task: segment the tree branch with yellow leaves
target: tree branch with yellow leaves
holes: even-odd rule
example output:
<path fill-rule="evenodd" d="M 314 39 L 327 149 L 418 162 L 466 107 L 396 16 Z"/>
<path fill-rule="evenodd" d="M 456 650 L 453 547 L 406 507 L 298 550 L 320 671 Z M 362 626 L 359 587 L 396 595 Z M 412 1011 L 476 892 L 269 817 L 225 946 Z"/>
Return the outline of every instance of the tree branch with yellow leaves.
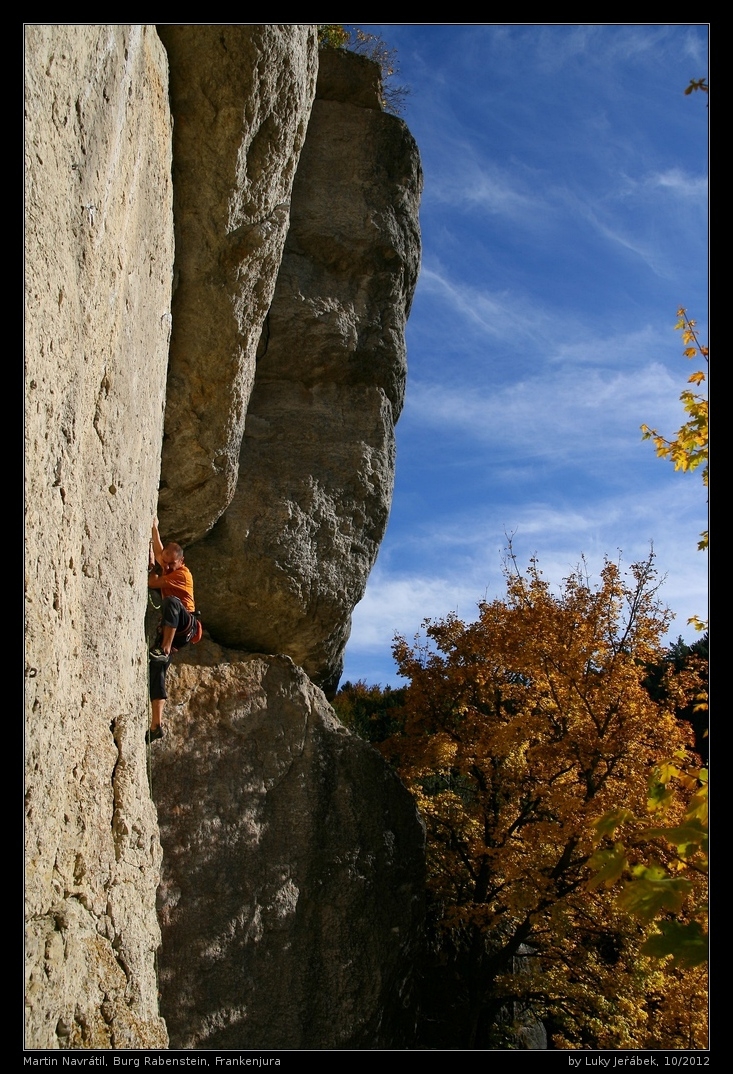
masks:
<path fill-rule="evenodd" d="M 704 487 L 708 487 L 708 439 L 708 397 L 686 388 L 679 397 L 689 418 L 676 433 L 674 439 L 667 439 L 655 429 L 651 429 L 645 424 L 641 425 L 642 439 L 653 440 L 657 455 L 670 460 L 676 470 L 691 472 L 701 467 Z M 696 321 L 688 318 L 686 309 L 680 307 L 675 328 L 683 333 L 684 356 L 689 359 L 701 356 L 707 364 L 709 358 L 708 346 L 701 344 L 696 329 Z M 688 377 L 688 382 L 698 387 L 706 381 L 705 371 L 697 370 Z M 705 551 L 708 547 L 708 529 L 701 533 L 698 548 Z M 695 623 L 702 630 L 704 625 Z"/>

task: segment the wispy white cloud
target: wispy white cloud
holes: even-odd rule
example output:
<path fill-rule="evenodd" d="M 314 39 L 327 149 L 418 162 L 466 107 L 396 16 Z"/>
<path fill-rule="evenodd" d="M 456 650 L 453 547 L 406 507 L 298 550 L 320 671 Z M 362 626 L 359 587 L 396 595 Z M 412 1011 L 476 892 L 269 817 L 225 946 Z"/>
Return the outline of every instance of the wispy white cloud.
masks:
<path fill-rule="evenodd" d="M 677 168 L 673 168 L 646 176 L 644 180 L 645 185 L 653 190 L 660 188 L 667 190 L 685 199 L 695 199 L 700 205 L 702 209 L 705 205 L 708 193 L 708 183 L 707 176 L 701 175 L 692 175 Z"/>
<path fill-rule="evenodd" d="M 618 246 L 638 257 L 654 274 L 663 279 L 674 279 L 686 265 L 684 254 L 690 244 L 705 245 L 707 234 L 707 178 L 703 175 L 690 173 L 676 166 L 633 176 L 627 173 L 619 173 L 606 188 L 557 187 L 553 192 L 554 199 L 565 207 L 565 211 L 586 224 L 612 246 Z"/>
<path fill-rule="evenodd" d="M 569 190 L 565 194 L 566 201 L 573 205 L 576 218 L 583 221 L 599 235 L 612 247 L 619 247 L 637 257 L 657 276 L 663 279 L 673 278 L 674 268 L 661 249 L 658 237 L 648 237 L 646 228 L 635 226 L 623 215 L 608 210 L 605 203 L 597 196 L 592 202 Z M 596 256 L 600 260 L 603 256 L 603 250 L 599 249 Z"/>
<path fill-rule="evenodd" d="M 437 299 L 447 305 L 456 319 L 450 323 L 453 333 L 459 335 L 465 330 L 479 330 L 489 338 L 504 341 L 515 350 L 519 340 L 530 340 L 546 350 L 549 341 L 559 335 L 558 312 L 544 307 L 537 301 L 510 290 L 491 289 L 478 283 L 460 279 L 443 268 L 436 257 L 427 257 L 422 269 L 419 284 L 420 294 Z M 566 321 L 561 328 L 565 339 L 574 334 L 573 326 Z"/>
<path fill-rule="evenodd" d="M 551 369 L 536 376 L 503 383 L 488 391 L 463 385 L 452 387 L 443 384 L 413 383 L 408 392 L 405 416 L 416 428 L 441 430 L 443 435 L 469 439 L 493 451 L 485 460 L 510 457 L 519 462 L 528 458 L 542 458 L 547 466 L 573 461 L 579 469 L 608 466 L 611 458 L 617 462 L 637 452 L 642 422 L 668 429 L 678 428 L 682 414 L 676 398 L 680 387 L 664 368 L 654 363 L 631 370 L 619 371 L 593 367 L 580 370 L 574 365 Z"/>
<path fill-rule="evenodd" d="M 487 157 L 481 158 L 475 149 L 463 140 L 455 139 L 452 145 L 446 145 L 439 172 L 430 172 L 425 188 L 424 207 L 434 204 L 448 204 L 452 211 L 474 213 L 478 210 L 489 215 L 501 216 L 512 222 L 539 227 L 546 215 L 547 207 L 539 186 L 533 189 L 527 184 L 525 170 L 504 168 Z"/>
<path fill-rule="evenodd" d="M 707 37 L 703 31 L 708 28 L 704 24 L 687 27 L 681 38 L 677 43 L 678 54 L 692 61 L 696 66 L 696 77 L 706 77 L 708 69 Z"/>
<path fill-rule="evenodd" d="M 535 52 L 538 72 L 555 74 L 565 68 L 569 62 L 580 56 L 588 56 L 591 51 L 592 42 L 597 38 L 597 29 L 592 26 L 570 26 L 562 28 L 559 33 L 557 27 L 541 27 L 536 37 Z"/>
<path fill-rule="evenodd" d="M 554 26 L 521 28 L 519 40 L 526 50 L 528 42 L 534 45 L 537 69 L 552 74 L 561 71 L 574 61 L 580 60 L 593 71 L 614 74 L 622 67 L 627 69 L 643 63 L 657 63 L 661 53 L 672 48 L 677 56 L 679 45 L 678 36 L 670 34 L 670 27 L 665 25 L 625 25 L 611 26 L 585 24 L 577 26 Z M 693 47 L 692 38 L 688 44 Z"/>
<path fill-rule="evenodd" d="M 500 337 L 506 333 L 506 319 L 514 305 L 507 296 L 503 296 L 497 293 L 493 294 L 476 286 L 452 279 L 440 269 L 437 262 L 423 264 L 418 287 L 422 293 L 439 296 L 442 301 L 450 305 L 459 316 L 491 336 Z"/>
<path fill-rule="evenodd" d="M 425 618 L 439 618 L 453 611 L 472 619 L 478 597 L 469 581 L 451 577 L 412 576 L 392 577 L 376 569 L 364 598 L 355 612 L 351 646 L 368 649 L 375 646 L 388 648 L 394 635 L 405 630 L 415 634 Z"/>
<path fill-rule="evenodd" d="M 676 361 L 681 351 L 672 332 L 676 315 L 676 306 L 672 301 L 666 311 L 666 319 L 654 325 L 644 324 L 622 329 L 594 326 L 579 311 L 561 311 L 544 303 L 540 297 L 510 289 L 493 289 L 473 279 L 463 279 L 444 267 L 436 256 L 427 255 L 421 274 L 416 302 L 425 304 L 420 316 L 420 329 L 428 334 L 447 333 L 456 341 L 470 339 L 473 335 L 484 336 L 488 345 L 501 345 L 502 349 L 489 351 L 496 359 L 496 376 L 502 378 L 502 359 L 506 370 L 516 377 L 516 365 L 543 369 L 546 365 L 607 366 L 609 370 L 636 369 L 665 355 Z M 425 338 L 421 346 L 421 359 L 430 351 Z M 694 290 L 696 280 L 690 280 L 689 290 Z"/>
<path fill-rule="evenodd" d="M 571 338 L 563 338 L 556 342 L 553 351 L 547 355 L 547 365 L 557 365 L 582 367 L 590 365 L 605 366 L 610 370 L 631 369 L 638 371 L 655 353 L 668 351 L 673 340 L 668 329 L 674 324 L 671 311 L 669 326 L 656 326 L 646 325 L 602 335 L 593 334 L 582 324 L 571 324 L 567 333 Z"/>
<path fill-rule="evenodd" d="M 585 558 L 592 578 L 598 579 L 605 555 L 626 565 L 646 557 L 653 542 L 660 577 L 668 576 L 660 590 L 660 599 L 675 610 L 676 618 L 666 637 L 693 636 L 686 620 L 693 615 L 707 615 L 707 556 L 696 551 L 697 534 L 701 526 L 701 493 L 695 481 L 676 480 L 673 474 L 667 483 L 643 498 L 629 492 L 590 504 L 584 509 L 563 510 L 549 501 L 511 505 L 498 503 L 466 513 L 458 520 L 425 527 L 419 541 L 434 552 L 433 561 L 418 553 L 416 570 L 392 570 L 389 562 L 393 554 L 386 546 L 369 582 L 364 599 L 355 609 L 352 634 L 346 656 L 347 678 L 367 677 L 376 653 L 388 654 L 395 632 L 411 639 L 425 618 L 439 619 L 452 611 L 468 622 L 475 618 L 478 601 L 503 596 L 502 558 L 507 536 L 511 536 L 520 567 L 527 565 L 530 557 L 536 553 L 545 578 L 556 587 Z M 381 681 L 398 684 L 395 673 L 388 681 L 381 662 Z M 669 517 L 675 517 L 675 532 L 670 534 Z M 410 547 L 419 538 L 411 534 Z"/>

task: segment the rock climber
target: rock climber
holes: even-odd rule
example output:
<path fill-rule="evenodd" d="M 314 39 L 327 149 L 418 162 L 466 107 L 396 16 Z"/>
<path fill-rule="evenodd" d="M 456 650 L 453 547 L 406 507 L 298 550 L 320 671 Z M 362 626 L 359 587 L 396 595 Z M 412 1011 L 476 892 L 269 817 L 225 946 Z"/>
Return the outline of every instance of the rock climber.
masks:
<path fill-rule="evenodd" d="M 184 555 L 181 546 L 173 542 L 163 545 L 160 536 L 158 518 L 154 517 L 152 528 L 151 553 L 149 561 L 148 587 L 159 590 L 162 598 L 160 619 L 156 640 L 149 654 L 149 673 L 152 715 L 150 728 L 146 734 L 146 743 L 163 737 L 162 715 L 167 695 L 165 684 L 166 674 L 173 652 L 179 650 L 200 635 L 200 626 L 195 610 L 192 574 L 184 563 Z"/>

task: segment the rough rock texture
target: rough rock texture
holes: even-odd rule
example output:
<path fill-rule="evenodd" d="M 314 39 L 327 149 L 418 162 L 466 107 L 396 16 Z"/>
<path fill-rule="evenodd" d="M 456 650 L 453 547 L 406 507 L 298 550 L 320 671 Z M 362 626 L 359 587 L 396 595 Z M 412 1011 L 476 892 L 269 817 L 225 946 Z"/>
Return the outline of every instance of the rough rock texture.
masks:
<path fill-rule="evenodd" d="M 204 535 L 227 507 L 234 492 L 246 409 L 253 383 L 257 342 L 271 301 L 288 226 L 291 190 L 313 100 L 318 62 L 316 26 L 285 25 L 169 25 L 158 30 L 169 54 L 171 73 L 171 105 L 174 117 L 174 192 L 176 252 L 173 321 L 159 509 L 163 532 L 186 544 Z"/>
<path fill-rule="evenodd" d="M 173 246 L 169 108 L 165 53 L 155 31 L 147 26 L 26 26 L 26 749 L 27 1047 L 137 1047 L 166 1045 L 166 1028 L 158 1015 L 153 953 L 160 940 L 154 905 L 161 850 L 145 771 L 146 669 L 143 629 L 149 521 L 156 504 L 169 333 Z"/>
<path fill-rule="evenodd" d="M 411 797 L 374 749 L 342 728 L 323 695 L 288 658 L 229 653 L 206 639 L 171 668 L 166 738 L 154 745 L 153 790 L 159 814 L 164 855 L 159 904 L 163 941 L 160 959 L 162 1007 L 174 1048 L 361 1048 L 399 1046 L 409 1022 L 411 970 L 422 907 L 424 834 Z"/>
<path fill-rule="evenodd" d="M 393 488 L 395 423 L 401 411 L 406 371 L 404 328 L 419 268 L 418 204 L 422 178 L 417 148 L 403 121 L 380 110 L 373 62 L 351 54 L 323 51 L 318 93 L 293 190 L 291 224 L 273 302 L 264 330 L 242 446 L 238 487 L 231 505 L 210 534 L 187 551 L 197 582 L 197 596 L 206 626 L 221 643 L 245 650 L 287 654 L 330 694 L 337 684 L 354 605 L 360 600 L 386 526 Z M 320 99 L 321 85 L 329 99 Z"/>
<path fill-rule="evenodd" d="M 502 1012 L 497 1020 L 498 1025 L 503 1025 L 514 1039 L 516 1050 L 547 1050 L 548 1044 L 547 1032 L 543 1023 L 536 1015 L 531 1005 L 512 1001 Z M 525 975 L 529 972 L 527 957 L 534 952 L 526 945 L 520 945 L 516 955 L 511 959 L 511 973 L 516 976 Z"/>
<path fill-rule="evenodd" d="M 152 26 L 53 26 L 26 27 L 26 702 L 27 1048 L 155 1048 L 167 1045 L 167 1028 L 158 1011 L 158 984 L 175 1045 L 218 1047 L 382 1047 L 409 1043 L 413 960 L 422 889 L 422 831 L 411 798 L 373 749 L 347 733 L 294 658 L 325 683 L 335 683 L 353 604 L 359 599 L 386 523 L 393 476 L 393 426 L 401 409 L 405 370 L 403 328 L 417 273 L 420 170 L 416 149 L 403 124 L 378 110 L 379 78 L 365 59 L 326 56 L 322 89 L 298 173 L 300 209 L 267 327 L 259 338 L 288 224 L 288 196 L 311 106 L 316 59 L 314 26 L 203 26 L 162 28 L 175 72 L 176 162 L 173 166 L 180 251 L 175 311 L 171 313 L 173 262 L 172 128 L 166 51 Z M 188 542 L 208 531 L 231 497 L 258 338 L 260 362 L 248 420 L 237 506 L 189 554 L 205 613 L 222 606 L 221 633 L 281 657 L 226 652 L 207 640 L 171 671 L 166 739 L 155 745 L 154 788 L 165 830 L 162 974 L 157 982 L 154 956 L 161 937 L 154 906 L 162 853 L 145 765 L 144 731 L 148 721 L 145 624 L 148 529 L 156 506 L 166 406 L 166 470 L 160 506 L 163 534 Z M 165 400 L 171 322 L 176 333 Z"/>

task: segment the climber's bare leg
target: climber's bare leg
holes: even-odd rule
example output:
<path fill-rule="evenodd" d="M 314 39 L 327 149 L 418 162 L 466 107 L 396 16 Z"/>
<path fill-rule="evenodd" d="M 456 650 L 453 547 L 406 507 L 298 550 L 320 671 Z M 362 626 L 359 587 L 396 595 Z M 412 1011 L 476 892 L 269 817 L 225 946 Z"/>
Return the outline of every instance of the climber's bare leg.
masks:
<path fill-rule="evenodd" d="M 171 651 L 174 637 L 177 629 L 173 626 L 164 626 L 162 632 L 161 649 L 169 656 Z"/>
<path fill-rule="evenodd" d="M 162 718 L 165 702 L 166 701 L 162 699 L 151 701 L 152 715 L 151 723 L 150 732 L 157 730 L 161 726 Z"/>

